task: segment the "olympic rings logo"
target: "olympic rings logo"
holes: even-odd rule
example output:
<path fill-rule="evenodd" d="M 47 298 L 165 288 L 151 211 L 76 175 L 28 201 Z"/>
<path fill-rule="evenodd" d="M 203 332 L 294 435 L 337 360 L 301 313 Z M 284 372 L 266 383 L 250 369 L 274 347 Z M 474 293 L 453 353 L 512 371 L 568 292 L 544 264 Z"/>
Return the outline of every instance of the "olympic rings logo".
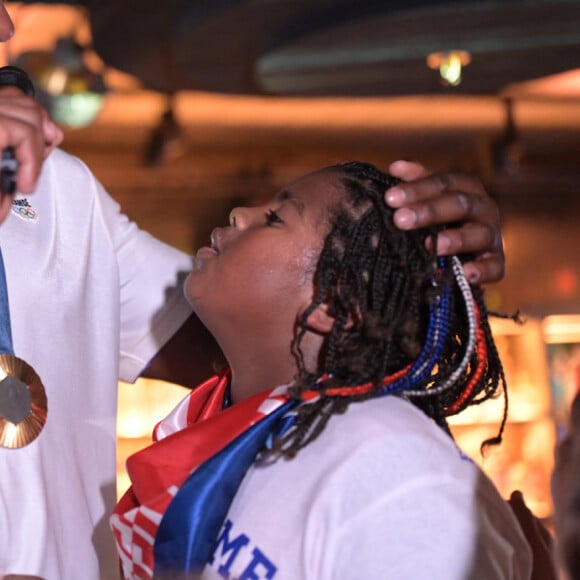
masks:
<path fill-rule="evenodd" d="M 15 214 L 24 219 L 29 220 L 37 220 L 38 214 L 32 207 L 28 207 L 20 205 L 13 205 L 12 210 Z"/>

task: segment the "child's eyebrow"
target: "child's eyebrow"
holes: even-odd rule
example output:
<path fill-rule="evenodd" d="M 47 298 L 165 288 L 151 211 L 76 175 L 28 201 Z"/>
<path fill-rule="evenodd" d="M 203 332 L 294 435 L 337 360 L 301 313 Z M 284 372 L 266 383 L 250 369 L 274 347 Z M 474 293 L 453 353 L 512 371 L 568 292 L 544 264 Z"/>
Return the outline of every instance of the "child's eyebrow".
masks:
<path fill-rule="evenodd" d="M 305 207 L 304 203 L 298 199 L 293 196 L 292 192 L 286 190 L 282 190 L 276 195 L 275 200 L 281 203 L 287 201 L 291 203 L 295 208 L 301 217 L 304 215 Z"/>

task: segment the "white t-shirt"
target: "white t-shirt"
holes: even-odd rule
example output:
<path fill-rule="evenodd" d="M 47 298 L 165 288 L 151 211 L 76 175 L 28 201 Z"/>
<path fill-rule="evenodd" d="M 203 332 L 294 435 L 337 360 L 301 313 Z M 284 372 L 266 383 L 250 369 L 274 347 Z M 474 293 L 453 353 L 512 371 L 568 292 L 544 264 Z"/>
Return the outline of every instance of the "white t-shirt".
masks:
<path fill-rule="evenodd" d="M 0 574 L 31 574 L 50 580 L 110 580 L 119 577 L 118 561 L 108 520 L 115 502 L 117 378 L 134 381 L 147 363 L 192 313 L 182 293 L 182 278 L 190 269 L 192 258 L 152 238 L 127 219 L 81 161 L 57 150 L 46 160 L 37 192 L 30 196 L 17 195 L 18 204 L 0 228 L 0 243 L 7 273 L 13 339 L 15 355 L 27 361 L 41 377 L 48 396 L 48 420 L 38 439 L 22 449 L 0 449 Z"/>
<path fill-rule="evenodd" d="M 528 580 L 531 573 L 531 552 L 515 518 L 493 485 L 473 462 L 462 454 L 449 437 L 434 423 L 408 402 L 394 397 L 384 398 L 351 405 L 345 415 L 332 417 L 320 437 L 299 452 L 293 461 L 280 460 L 270 465 L 252 467 L 244 479 L 231 507 L 211 562 L 204 570 L 202 579 L 351 580 L 371 579 L 392 580 Z"/>

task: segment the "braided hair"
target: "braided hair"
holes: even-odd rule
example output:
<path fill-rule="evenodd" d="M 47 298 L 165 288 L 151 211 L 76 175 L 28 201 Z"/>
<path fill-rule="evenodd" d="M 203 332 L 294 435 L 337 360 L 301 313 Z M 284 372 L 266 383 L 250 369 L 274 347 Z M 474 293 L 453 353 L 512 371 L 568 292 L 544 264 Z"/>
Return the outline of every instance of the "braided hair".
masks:
<path fill-rule="evenodd" d="M 439 258 L 427 248 L 426 239 L 433 238 L 429 247 L 436 248 L 437 227 L 403 232 L 393 225 L 393 211 L 384 201 L 384 191 L 399 181 L 367 163 L 350 162 L 329 167 L 325 171 L 337 172 L 345 191 L 345 199 L 330 212 L 330 230 L 325 240 L 315 271 L 313 301 L 301 319 L 293 347 L 298 363 L 297 379 L 289 391 L 293 398 L 310 401 L 297 407 L 296 428 L 277 438 L 271 451 L 290 457 L 318 436 L 331 416 L 345 411 L 349 403 L 388 394 L 406 397 L 450 434 L 446 418 L 493 397 L 501 387 L 505 397 L 504 414 L 498 435 L 485 443 L 500 443 L 507 416 L 507 397 L 504 373 L 491 332 L 481 288 L 467 284 L 458 257 Z M 320 304 L 326 304 L 335 322 L 320 352 L 318 373 L 307 370 L 299 345 L 307 331 L 307 318 Z"/>

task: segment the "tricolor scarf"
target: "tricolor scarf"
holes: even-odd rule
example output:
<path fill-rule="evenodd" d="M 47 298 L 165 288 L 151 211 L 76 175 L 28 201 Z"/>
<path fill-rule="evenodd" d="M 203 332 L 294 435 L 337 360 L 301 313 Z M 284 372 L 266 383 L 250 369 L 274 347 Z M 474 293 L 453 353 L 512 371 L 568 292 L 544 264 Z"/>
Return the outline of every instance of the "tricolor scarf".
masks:
<path fill-rule="evenodd" d="M 211 378 L 192 391 L 154 431 L 154 444 L 130 456 L 126 466 L 132 485 L 114 509 L 111 524 L 126 579 L 137 579 L 200 573 L 213 553 L 214 545 L 232 500 L 247 470 L 265 444 L 279 419 L 296 404 L 285 396 L 283 388 L 266 391 L 223 410 L 230 374 L 225 372 Z"/>

